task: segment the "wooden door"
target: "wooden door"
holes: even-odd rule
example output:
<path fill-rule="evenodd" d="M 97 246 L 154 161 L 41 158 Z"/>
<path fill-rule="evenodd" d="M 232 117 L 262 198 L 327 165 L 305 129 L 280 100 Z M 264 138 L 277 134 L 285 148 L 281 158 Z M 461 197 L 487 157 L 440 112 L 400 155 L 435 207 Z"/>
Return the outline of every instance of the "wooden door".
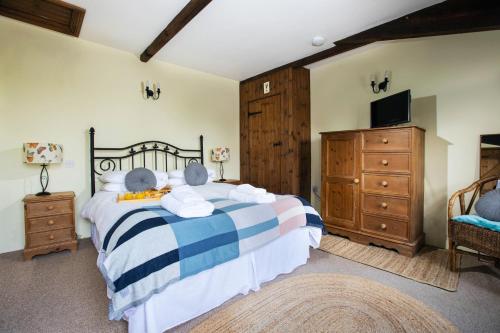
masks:
<path fill-rule="evenodd" d="M 321 210 L 325 224 L 329 225 L 342 227 L 355 230 L 359 230 L 359 224 L 360 176 L 361 137 L 359 132 L 348 132 L 344 133 L 324 134 L 322 137 L 322 205 Z"/>
<path fill-rule="evenodd" d="M 252 185 L 265 188 L 270 192 L 277 193 L 281 193 L 281 151 L 282 145 L 280 133 L 281 133 L 281 95 L 275 95 L 249 102 L 248 113 L 249 149 L 249 180 Z"/>

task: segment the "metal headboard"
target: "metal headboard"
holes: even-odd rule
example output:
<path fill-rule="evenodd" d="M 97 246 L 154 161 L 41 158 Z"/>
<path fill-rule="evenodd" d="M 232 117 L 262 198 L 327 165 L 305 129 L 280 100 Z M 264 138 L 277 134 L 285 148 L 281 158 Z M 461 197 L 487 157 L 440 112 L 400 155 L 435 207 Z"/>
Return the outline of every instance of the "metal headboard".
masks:
<path fill-rule="evenodd" d="M 94 140 L 95 130 L 92 126 L 89 131 L 90 139 L 90 149 L 91 195 L 94 195 L 95 191 L 96 174 L 101 176 L 104 172 L 124 169 L 129 170 L 139 167 L 147 167 L 154 170 L 159 170 L 168 171 L 169 165 L 176 169 L 179 167 L 179 160 L 185 168 L 189 163 L 196 162 L 204 164 L 203 141 L 203 134 L 199 138 L 200 149 L 184 149 L 162 141 L 154 140 L 141 142 L 124 147 L 117 147 L 107 148 L 95 147 Z"/>

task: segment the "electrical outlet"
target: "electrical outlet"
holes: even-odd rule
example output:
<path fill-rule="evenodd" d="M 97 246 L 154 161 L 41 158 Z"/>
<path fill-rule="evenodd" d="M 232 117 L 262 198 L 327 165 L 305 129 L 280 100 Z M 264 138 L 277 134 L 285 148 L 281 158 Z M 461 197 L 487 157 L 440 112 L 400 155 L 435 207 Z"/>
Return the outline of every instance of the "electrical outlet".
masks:
<path fill-rule="evenodd" d="M 268 94 L 270 91 L 270 83 L 271 82 L 268 81 L 264 82 L 263 86 L 264 94 Z"/>

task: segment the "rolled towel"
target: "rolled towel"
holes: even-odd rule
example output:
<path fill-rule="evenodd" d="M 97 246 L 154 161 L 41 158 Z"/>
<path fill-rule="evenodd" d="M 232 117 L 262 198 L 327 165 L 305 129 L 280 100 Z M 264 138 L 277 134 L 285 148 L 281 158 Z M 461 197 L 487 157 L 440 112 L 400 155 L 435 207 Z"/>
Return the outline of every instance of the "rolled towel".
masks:
<path fill-rule="evenodd" d="M 178 200 L 170 193 L 161 198 L 161 206 L 172 213 L 178 216 L 185 218 L 205 217 L 213 214 L 214 206 L 212 202 L 206 201 L 186 203 L 182 203 Z"/>
<path fill-rule="evenodd" d="M 190 185 L 181 185 L 183 186 L 178 186 L 172 189 L 171 193 L 176 199 L 182 203 L 202 202 L 206 200 L 199 194 L 192 189 Z"/>
<path fill-rule="evenodd" d="M 271 203 L 276 201 L 276 196 L 272 193 L 268 193 L 253 195 L 246 193 L 241 192 L 235 189 L 234 189 L 229 192 L 229 199 L 241 202 L 250 203 L 259 203 L 257 204 Z"/>
<path fill-rule="evenodd" d="M 239 185 L 235 188 L 240 192 L 245 193 L 253 195 L 265 194 L 267 192 L 266 189 L 262 188 L 257 188 L 249 184 L 241 184 L 243 185 Z"/>

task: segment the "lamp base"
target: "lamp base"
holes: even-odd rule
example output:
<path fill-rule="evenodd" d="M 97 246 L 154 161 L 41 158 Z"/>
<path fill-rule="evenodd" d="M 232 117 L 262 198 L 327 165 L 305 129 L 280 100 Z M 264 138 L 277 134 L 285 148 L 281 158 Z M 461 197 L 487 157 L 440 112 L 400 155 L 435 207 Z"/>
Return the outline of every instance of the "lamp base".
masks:
<path fill-rule="evenodd" d="M 228 179 L 221 178 L 217 181 L 222 182 L 228 181 L 226 180 Z"/>
<path fill-rule="evenodd" d="M 47 196 L 52 194 L 50 192 L 42 191 L 44 192 L 40 192 L 35 195 L 37 196 Z"/>

